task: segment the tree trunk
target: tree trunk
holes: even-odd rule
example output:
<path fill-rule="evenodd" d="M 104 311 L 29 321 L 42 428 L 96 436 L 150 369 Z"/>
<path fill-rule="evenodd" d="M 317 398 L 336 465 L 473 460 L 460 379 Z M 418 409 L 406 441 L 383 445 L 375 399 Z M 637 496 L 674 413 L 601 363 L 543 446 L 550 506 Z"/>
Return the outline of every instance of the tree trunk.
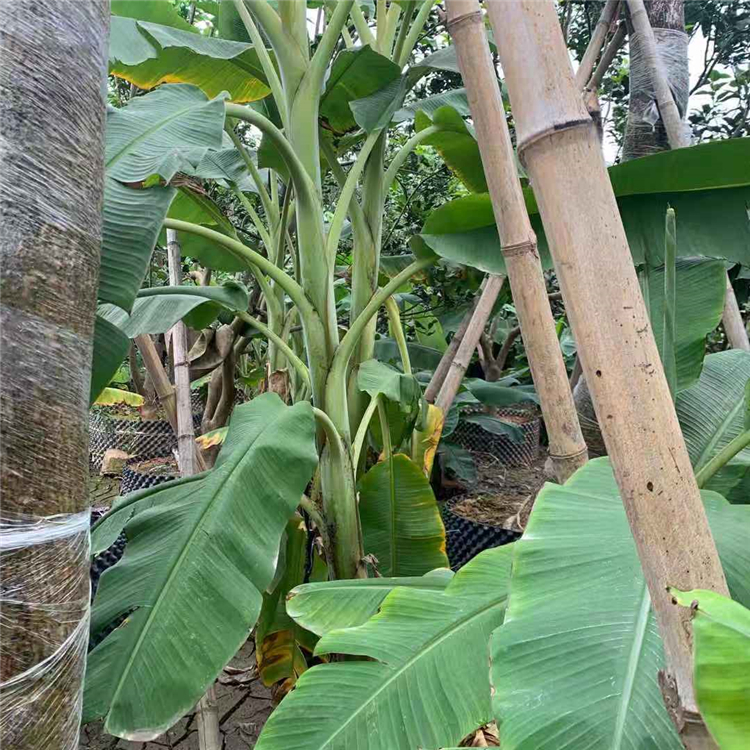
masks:
<path fill-rule="evenodd" d="M 665 647 L 668 671 L 674 677 L 681 708 L 700 719 L 693 691 L 690 612 L 672 606 L 666 587 L 706 588 L 728 595 L 727 586 L 674 408 L 594 126 L 574 83 L 573 74 L 552 1 L 489 2 L 489 11 L 513 109 L 520 158 L 532 182 L 566 306 L 628 518 Z"/>
<path fill-rule="evenodd" d="M 550 455 L 558 480 L 563 483 L 588 459 L 556 331 L 537 248 L 536 237 L 531 227 L 517 173 L 511 140 L 485 34 L 482 16 L 478 0 L 447 0 L 448 26 L 453 39 L 470 106 L 502 246 L 502 250 L 535 387 L 538 394 L 549 438 Z M 464 347 L 462 343 L 455 364 L 466 367 L 461 355 Z M 443 391 L 435 402 L 442 408 Z M 483 305 L 480 301 L 475 316 Z M 452 369 L 449 378 L 458 371 Z"/>
<path fill-rule="evenodd" d="M 632 21 L 628 15 L 628 27 L 630 42 L 630 87 L 628 116 L 623 144 L 623 161 L 669 149 L 669 138 L 658 108 L 656 90 L 650 73 L 648 56 L 644 52 L 642 35 L 634 31 Z M 650 0 L 645 3 L 647 13 L 657 44 L 657 52 L 667 76 L 667 80 L 681 117 L 686 115 L 689 93 L 688 40 L 684 27 L 684 11 L 683 0 Z"/>
<path fill-rule="evenodd" d="M 3 650 L 0 668 L 0 745 L 7 750 L 77 749 L 89 618 L 88 408 L 101 235 L 108 16 L 107 0 L 70 3 L 63 0 L 14 0 L 2 4 L 4 24 L 0 33 L 0 202 L 2 217 L 0 289 L 0 435 L 2 440 L 0 541 L 3 575 L 0 628 Z"/>

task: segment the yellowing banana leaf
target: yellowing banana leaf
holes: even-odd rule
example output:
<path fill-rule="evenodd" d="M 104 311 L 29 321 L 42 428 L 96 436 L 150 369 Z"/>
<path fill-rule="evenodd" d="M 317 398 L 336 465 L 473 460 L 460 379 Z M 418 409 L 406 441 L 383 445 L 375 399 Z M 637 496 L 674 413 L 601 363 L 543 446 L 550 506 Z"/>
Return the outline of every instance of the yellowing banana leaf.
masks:
<path fill-rule="evenodd" d="M 107 387 L 102 390 L 94 403 L 99 406 L 108 405 L 125 404 L 131 406 L 141 406 L 144 402 L 144 398 L 140 394 L 114 388 Z"/>
<path fill-rule="evenodd" d="M 261 99 L 270 93 L 257 53 L 250 44 L 205 36 L 179 16 L 175 10 L 160 0 L 131 0 L 113 3 L 111 24 L 109 57 L 110 73 L 129 81 L 140 88 L 149 90 L 163 83 L 190 83 L 199 87 L 210 97 L 214 97 L 227 90 L 232 100 L 241 103 Z"/>

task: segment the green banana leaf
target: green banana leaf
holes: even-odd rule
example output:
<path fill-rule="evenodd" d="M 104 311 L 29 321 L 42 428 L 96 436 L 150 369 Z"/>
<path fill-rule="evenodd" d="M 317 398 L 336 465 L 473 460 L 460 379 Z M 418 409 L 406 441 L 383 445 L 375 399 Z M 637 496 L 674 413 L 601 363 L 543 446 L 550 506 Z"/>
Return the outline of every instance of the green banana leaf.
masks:
<path fill-rule="evenodd" d="M 207 36 L 181 18 L 174 8 L 161 0 L 128 0 L 112 3 L 109 56 L 109 70 L 111 74 L 129 81 L 142 89 L 150 90 L 163 83 L 187 83 L 196 85 L 211 98 L 226 90 L 232 100 L 241 103 L 261 99 L 270 93 L 258 55 L 250 44 Z"/>
<path fill-rule="evenodd" d="M 92 364 L 89 404 L 92 405 L 104 388 L 109 384 L 128 352 L 130 344 L 129 338 L 116 326 L 97 314 L 95 317 Z"/>
<path fill-rule="evenodd" d="M 166 215 L 170 218 L 185 221 L 209 228 L 233 239 L 239 239 L 237 231 L 218 206 L 207 196 L 189 189 L 180 188 Z M 213 241 L 191 233 L 183 232 L 179 235 L 182 255 L 198 260 L 202 265 L 217 271 L 238 272 L 249 270 L 247 263 L 234 255 L 224 247 Z M 166 230 L 160 235 L 160 242 L 166 245 Z M 248 242 L 246 238 L 241 238 L 246 244 L 253 246 L 254 242 Z M 211 152 L 209 156 L 226 153 L 222 152 Z"/>
<path fill-rule="evenodd" d="M 360 483 L 360 515 L 363 533 L 365 554 L 373 554 L 378 560 L 380 574 L 384 576 L 409 576 L 422 575 L 435 568 L 449 567 L 445 549 L 445 531 L 432 488 L 420 467 L 403 454 L 396 454 L 375 465 L 365 474 Z"/>
<path fill-rule="evenodd" d="M 750 353 L 738 349 L 709 355 L 705 358 L 700 378 L 693 386 L 679 393 L 676 402 L 677 413 L 695 472 L 702 468 L 722 449 L 745 430 L 745 390 L 750 377 Z M 731 503 L 750 504 L 750 448 L 745 448 L 708 480 L 706 488 L 722 493 Z"/>
<path fill-rule="evenodd" d="M 461 113 L 450 106 L 442 106 L 434 111 L 431 117 L 420 108 L 415 117 L 415 129 L 419 132 L 433 125 L 441 128 L 440 132 L 428 137 L 423 143 L 434 147 L 449 167 L 472 193 L 485 193 L 488 189 L 478 145 L 474 133 L 465 122 Z"/>
<path fill-rule="evenodd" d="M 443 107 L 450 107 L 460 115 L 468 117 L 470 113 L 467 96 L 465 87 L 443 92 L 417 100 L 400 109 L 394 114 L 393 122 L 397 124 L 415 119 L 418 112 L 422 112 L 429 116 L 433 115 L 437 110 Z"/>
<path fill-rule="evenodd" d="M 454 575 L 450 569 L 440 568 L 418 577 L 377 578 L 329 581 L 299 585 L 291 590 L 287 596 L 286 611 L 293 620 L 306 629 L 320 636 L 332 631 L 362 625 L 376 613 L 383 600 L 397 587 L 407 587 L 422 590 L 444 590 Z"/>
<path fill-rule="evenodd" d="M 115 304 L 129 311 L 142 282 L 165 215 L 174 195 L 174 189 L 159 186 L 159 182 L 168 182 L 180 171 L 192 171 L 210 149 L 221 149 L 224 120 L 224 101 L 220 98 L 209 100 L 197 87 L 181 84 L 161 87 L 153 92 L 133 100 L 125 107 L 108 113 L 106 143 L 106 181 L 103 212 L 103 243 L 98 297 L 102 302 Z"/>
<path fill-rule="evenodd" d="M 400 78 L 400 70 L 397 64 L 375 51 L 368 46 L 341 51 L 333 63 L 320 103 L 320 115 L 330 129 L 336 133 L 343 133 L 358 127 L 349 105 L 354 101 L 370 96 L 391 82 Z"/>
<path fill-rule="evenodd" d="M 721 750 L 746 750 L 750 736 L 750 611 L 737 602 L 711 591 L 697 590 L 686 592 L 670 589 L 677 603 L 693 610 L 694 660 L 694 681 L 697 701 L 702 717 Z"/>
<path fill-rule="evenodd" d="M 718 260 L 703 258 L 678 258 L 676 264 L 676 301 L 675 318 L 676 324 L 675 351 L 677 378 L 677 393 L 698 381 L 704 361 L 707 335 L 718 326 L 722 318 L 726 289 L 726 273 L 724 263 Z M 663 266 L 654 269 L 645 264 L 641 271 L 648 284 L 647 302 L 652 328 L 660 354 L 663 349 L 665 271 Z M 682 233 L 682 224 L 678 216 L 677 229 L 678 249 Z"/>
<path fill-rule="evenodd" d="M 640 264 L 648 257 L 654 266 L 664 260 L 664 216 L 668 205 L 676 210 L 678 223 L 678 252 L 681 257 L 710 256 L 750 265 L 750 224 L 745 206 L 750 199 L 750 170 L 745 169 L 750 157 L 750 137 L 714 142 L 657 154 L 612 167 L 608 170 L 620 211 L 634 263 Z M 488 193 L 474 193 L 444 204 L 429 216 L 422 230 L 422 238 L 441 257 L 494 273 L 504 273 L 505 269 L 490 199 Z M 528 187 L 524 192 L 527 206 L 538 241 L 541 260 L 547 269 L 552 263 L 533 192 Z"/>
<path fill-rule="evenodd" d="M 578 750 L 583 746 L 605 750 L 628 747 L 640 750 L 679 750 L 682 746 L 665 708 L 656 677 L 664 662 L 662 646 L 631 532 L 608 458 L 591 460 L 563 486 L 547 484 L 537 498 L 525 534 L 515 545 L 510 602 L 505 622 L 492 637 L 493 709 L 500 728 L 502 748 L 513 750 Z M 732 594 L 740 601 L 750 602 L 750 544 L 750 507 L 731 505 L 717 493 L 703 491 L 704 504 Z"/>
<path fill-rule="evenodd" d="M 373 359 L 362 363 L 358 369 L 357 380 L 358 389 L 373 397 L 382 394 L 385 399 L 384 403 L 392 446 L 396 449 L 410 436 L 420 412 L 421 387 L 414 376 L 405 374 L 388 365 Z M 378 451 L 383 449 L 381 420 L 372 420 L 370 432 Z"/>
<path fill-rule="evenodd" d="M 150 496 L 152 507 L 135 513 L 124 528 L 129 541 L 123 559 L 103 574 L 92 612 L 91 633 L 98 634 L 118 617 L 129 612 L 126 621 L 89 654 L 84 700 L 85 722 L 103 716 L 105 732 L 134 741 L 147 741 L 161 734 L 193 706 L 246 639 L 260 612 L 263 593 L 272 581 L 282 533 L 317 465 L 314 418 L 308 402 L 286 407 L 277 395 L 268 393 L 234 410 L 227 439 L 214 468 L 195 481 L 171 484 L 164 492 L 166 499 L 159 502 L 160 491 Z"/>
<path fill-rule="evenodd" d="M 239 283 L 230 281 L 221 286 L 204 286 L 156 287 L 140 291 L 129 317 L 121 308 L 111 305 L 101 305 L 97 311 L 100 316 L 117 327 L 130 339 L 142 334 L 157 334 L 166 333 L 178 320 L 183 320 L 187 326 L 200 331 L 212 323 L 222 310 L 243 311 L 247 309 L 249 297 L 246 289 Z"/>
<path fill-rule="evenodd" d="M 435 750 L 457 742 L 490 719 L 490 694 L 487 645 L 490 632 L 502 622 L 507 592 L 505 583 L 510 572 L 511 545 L 483 552 L 456 574 L 443 592 L 398 587 L 383 600 L 379 613 L 359 627 L 330 631 L 317 644 L 316 655 L 339 653 L 368 657 L 367 661 L 349 661 L 315 666 L 303 674 L 295 689 L 269 718 L 254 749 L 263 750 Z"/>
<path fill-rule="evenodd" d="M 412 366 L 415 371 L 432 371 L 436 369 L 442 357 L 442 351 L 411 342 L 407 346 Z M 375 341 L 375 354 L 378 360 L 389 363 L 400 363 L 401 359 L 397 343 L 393 338 L 382 338 Z"/>

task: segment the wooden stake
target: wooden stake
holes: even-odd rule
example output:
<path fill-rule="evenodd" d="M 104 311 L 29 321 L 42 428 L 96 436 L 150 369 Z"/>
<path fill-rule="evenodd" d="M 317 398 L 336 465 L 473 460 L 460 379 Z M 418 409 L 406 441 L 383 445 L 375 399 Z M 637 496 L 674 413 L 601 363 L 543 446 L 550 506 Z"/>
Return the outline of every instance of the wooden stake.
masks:
<path fill-rule="evenodd" d="M 454 42 L 476 132 L 510 283 L 533 379 L 539 398 L 549 438 L 550 454 L 558 480 L 563 482 L 587 461 L 588 455 L 575 408 L 548 298 L 535 236 L 530 223 L 517 173 L 511 140 L 488 46 L 478 0 L 447 0 L 448 26 Z M 462 365 L 459 355 L 456 365 Z"/>
<path fill-rule="evenodd" d="M 461 340 L 455 356 L 449 363 L 449 369 L 435 401 L 435 405 L 446 415 L 451 407 L 480 338 L 483 332 L 505 279 L 503 276 L 489 276 L 480 296 L 468 327 Z"/>
<path fill-rule="evenodd" d="M 512 104 L 519 153 L 532 182 L 585 373 L 591 391 L 664 642 L 669 673 L 674 676 L 684 719 L 700 719 L 692 685 L 691 627 L 689 611 L 672 606 L 666 586 L 710 589 L 728 595 L 728 590 L 667 385 L 595 129 L 587 113 L 575 83 L 553 3 L 547 0 L 490 1 L 489 12 Z"/>
<path fill-rule="evenodd" d="M 171 328 L 175 377 L 175 387 L 173 391 L 173 397 L 176 403 L 176 429 L 181 477 L 192 476 L 205 468 L 202 464 L 201 458 L 196 446 L 192 417 L 187 339 L 187 330 L 183 321 L 179 321 Z M 200 750 L 221 750 L 222 745 L 216 701 L 215 690 L 211 685 L 199 702 L 196 712 Z M 181 251 L 176 230 L 167 229 L 168 262 L 170 285 L 181 286 Z"/>

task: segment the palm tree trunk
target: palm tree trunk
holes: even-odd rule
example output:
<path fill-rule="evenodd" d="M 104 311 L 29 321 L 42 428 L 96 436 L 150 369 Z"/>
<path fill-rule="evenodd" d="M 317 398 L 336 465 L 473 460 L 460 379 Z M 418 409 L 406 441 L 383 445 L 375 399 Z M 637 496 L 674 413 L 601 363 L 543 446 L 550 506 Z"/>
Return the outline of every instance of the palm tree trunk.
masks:
<path fill-rule="evenodd" d="M 78 745 L 90 601 L 89 559 L 88 444 L 87 421 L 101 233 L 105 105 L 109 3 L 105 0 L 70 3 L 65 0 L 15 0 L 4 4 L 0 48 L 0 212 L 2 216 L 0 291 L 0 435 L 2 440 L 0 541 L 3 575 L 0 627 L 3 655 L 0 667 L 0 745 L 7 750 L 74 750 Z"/>
<path fill-rule="evenodd" d="M 727 595 L 728 589 L 691 466 L 640 289 L 595 128 L 576 87 L 553 2 L 537 0 L 489 3 L 489 11 L 513 109 L 519 153 L 533 184 L 575 338 L 582 353 L 582 365 L 590 387 L 664 643 L 669 674 L 673 677 L 689 731 L 702 726 L 693 690 L 690 614 L 672 606 L 666 585 L 708 588 Z M 602 249 L 590 254 L 591 247 Z"/>

